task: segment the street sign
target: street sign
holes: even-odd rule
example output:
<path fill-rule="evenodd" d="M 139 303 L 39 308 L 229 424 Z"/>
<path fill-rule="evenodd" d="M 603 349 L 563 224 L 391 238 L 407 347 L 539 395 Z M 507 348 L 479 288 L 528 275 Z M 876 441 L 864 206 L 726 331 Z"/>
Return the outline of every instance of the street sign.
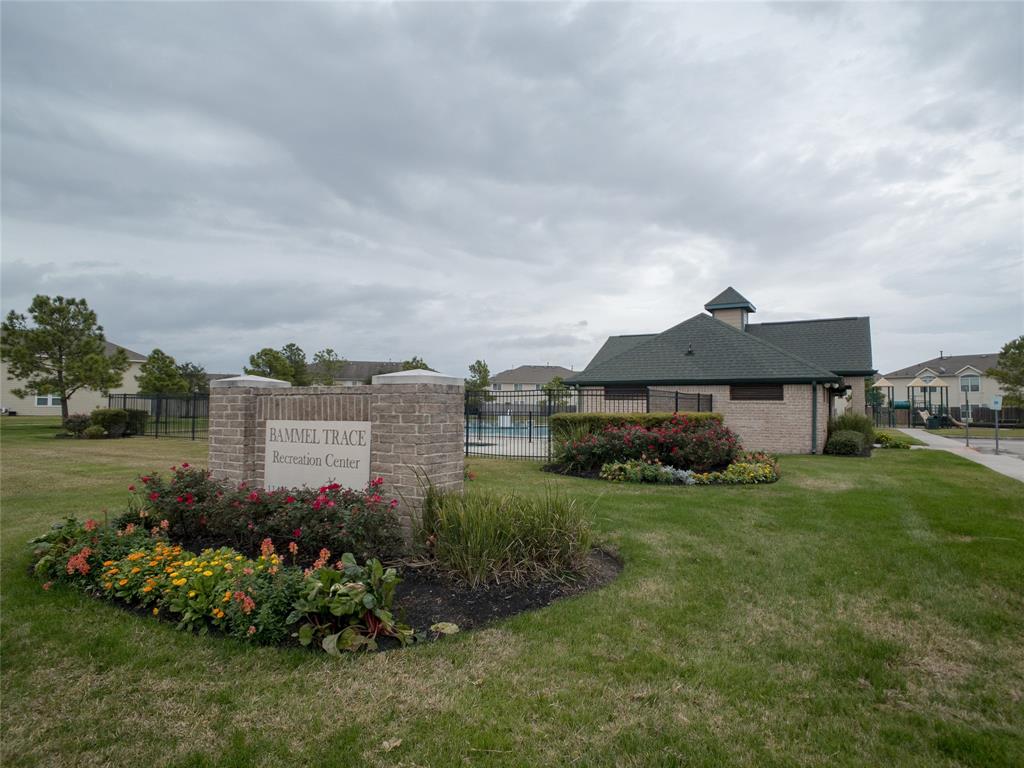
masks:
<path fill-rule="evenodd" d="M 992 395 L 992 403 L 991 405 L 992 409 L 997 411 L 1001 410 L 1002 402 L 1002 395 Z"/>

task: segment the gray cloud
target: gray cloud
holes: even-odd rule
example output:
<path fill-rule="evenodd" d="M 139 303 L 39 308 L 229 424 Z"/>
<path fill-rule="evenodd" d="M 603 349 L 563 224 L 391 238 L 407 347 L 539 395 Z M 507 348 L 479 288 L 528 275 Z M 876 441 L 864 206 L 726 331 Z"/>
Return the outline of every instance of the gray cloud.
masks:
<path fill-rule="evenodd" d="M 144 349 L 158 346 L 212 368 L 235 371 L 255 348 L 294 339 L 309 350 L 330 345 L 348 357 L 399 358 L 417 354 L 452 372 L 483 356 L 494 370 L 531 360 L 582 367 L 608 333 L 660 330 L 692 314 L 728 283 L 750 296 L 766 319 L 847 314 L 873 315 L 877 366 L 892 369 L 935 351 L 989 351 L 1023 330 L 1021 5 L 1017 4 L 863 5 L 357 4 L 7 4 L 2 32 L 3 303 L 23 309 L 34 292 L 83 294 L 98 309 L 112 339 Z"/>

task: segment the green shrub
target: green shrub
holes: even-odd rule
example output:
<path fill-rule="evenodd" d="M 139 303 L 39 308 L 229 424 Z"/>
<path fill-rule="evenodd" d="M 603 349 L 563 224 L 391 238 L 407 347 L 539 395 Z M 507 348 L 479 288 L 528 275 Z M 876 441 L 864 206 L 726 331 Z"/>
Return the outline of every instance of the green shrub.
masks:
<path fill-rule="evenodd" d="M 865 439 L 863 434 L 859 431 L 847 430 L 841 430 L 833 433 L 827 442 L 824 453 L 832 455 L 863 455 L 865 452 Z"/>
<path fill-rule="evenodd" d="M 687 412 L 678 414 L 667 412 L 657 412 L 653 413 L 564 413 L 554 414 L 550 420 L 551 435 L 556 439 L 567 439 L 582 435 L 599 432 L 609 426 L 618 427 L 626 425 L 637 425 L 649 428 L 665 426 L 677 415 L 684 415 L 692 423 L 713 422 L 720 425 L 722 421 L 721 414 L 709 412 Z"/>
<path fill-rule="evenodd" d="M 575 500 L 550 490 L 540 497 L 529 497 L 513 493 L 503 494 L 491 491 L 446 492 L 428 485 L 418 536 L 439 567 L 475 586 L 483 583 L 508 581 L 523 583 L 536 578 L 563 578 L 581 571 L 590 548 L 591 534 L 589 523 Z"/>
<path fill-rule="evenodd" d="M 63 422 L 63 426 L 66 431 L 72 434 L 77 438 L 81 438 L 86 429 L 91 425 L 89 414 L 70 414 Z"/>
<path fill-rule="evenodd" d="M 87 439 L 101 439 L 106 437 L 106 432 L 103 427 L 94 424 L 84 429 L 83 434 Z"/>
<path fill-rule="evenodd" d="M 863 435 L 865 444 L 869 446 L 873 444 L 875 439 L 875 430 L 871 419 L 867 416 L 862 414 L 847 413 L 833 419 L 828 426 L 828 434 L 830 437 L 835 433 L 842 431 L 854 431 Z"/>
<path fill-rule="evenodd" d="M 127 409 L 126 432 L 127 435 L 144 435 L 149 416 L 148 410 L 140 409 Z"/>
<path fill-rule="evenodd" d="M 93 425 L 99 426 L 104 429 L 108 436 L 112 438 L 118 438 L 123 436 L 127 430 L 128 422 L 128 414 L 126 410 L 115 408 L 100 408 L 92 411 L 90 418 Z"/>

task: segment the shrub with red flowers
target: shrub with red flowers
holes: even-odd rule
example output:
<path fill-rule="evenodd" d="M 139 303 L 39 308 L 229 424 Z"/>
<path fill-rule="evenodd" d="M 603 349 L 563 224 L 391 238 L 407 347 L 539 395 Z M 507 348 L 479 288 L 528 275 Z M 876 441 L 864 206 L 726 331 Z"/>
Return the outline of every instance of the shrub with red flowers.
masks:
<path fill-rule="evenodd" d="M 692 418 L 685 414 L 676 414 L 664 423 L 652 427 L 638 424 L 611 424 L 595 432 L 576 432 L 558 439 L 554 447 L 553 464 L 558 470 L 569 473 L 592 473 L 599 470 L 606 463 L 636 460 L 700 472 L 721 469 L 731 464 L 741 447 L 738 436 L 718 420 L 705 418 Z"/>
<path fill-rule="evenodd" d="M 148 529 L 156 526 L 167 532 L 169 539 L 195 548 L 229 546 L 253 555 L 259 552 L 261 542 L 268 537 L 289 550 L 293 563 L 314 563 L 322 549 L 338 552 L 350 552 L 360 559 L 372 558 L 393 559 L 402 553 L 402 541 L 396 510 L 397 500 L 384 498 L 382 478 L 373 479 L 364 490 L 347 489 L 335 483 L 316 488 L 264 490 L 232 485 L 214 480 L 207 471 L 184 464 L 173 468 L 168 478 L 155 473 L 143 476 L 131 487 L 132 499 L 129 511 L 117 521 L 122 527 L 129 523 Z"/>

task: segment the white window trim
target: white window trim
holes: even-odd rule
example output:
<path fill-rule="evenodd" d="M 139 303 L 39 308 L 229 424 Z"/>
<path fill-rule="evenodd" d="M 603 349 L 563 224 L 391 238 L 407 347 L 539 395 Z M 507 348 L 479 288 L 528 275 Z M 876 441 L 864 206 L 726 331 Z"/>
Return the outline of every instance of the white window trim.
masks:
<path fill-rule="evenodd" d="M 35 395 L 35 405 L 38 407 L 61 407 L 61 399 L 59 395 L 51 394 L 49 395 Z"/>
<path fill-rule="evenodd" d="M 974 373 L 966 373 L 959 376 L 960 390 L 963 391 L 964 379 L 971 379 L 969 392 L 980 392 L 981 388 L 981 378 L 980 374 Z"/>

